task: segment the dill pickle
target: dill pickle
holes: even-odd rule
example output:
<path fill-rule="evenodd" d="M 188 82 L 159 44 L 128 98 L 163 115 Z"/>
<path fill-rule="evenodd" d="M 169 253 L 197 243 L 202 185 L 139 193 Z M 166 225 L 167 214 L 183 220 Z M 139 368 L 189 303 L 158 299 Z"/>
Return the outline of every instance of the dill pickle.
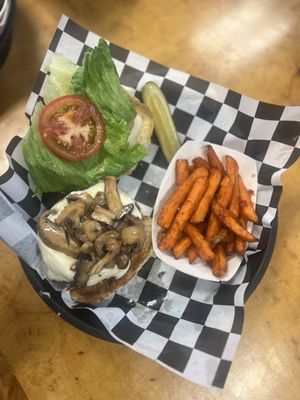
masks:
<path fill-rule="evenodd" d="M 170 111 L 167 101 L 163 93 L 159 87 L 155 82 L 150 81 L 145 84 L 142 90 L 142 95 L 143 101 L 152 113 L 154 120 L 154 125 L 155 131 L 163 153 L 167 161 L 170 162 L 174 155 L 180 147 L 181 145 Z"/>

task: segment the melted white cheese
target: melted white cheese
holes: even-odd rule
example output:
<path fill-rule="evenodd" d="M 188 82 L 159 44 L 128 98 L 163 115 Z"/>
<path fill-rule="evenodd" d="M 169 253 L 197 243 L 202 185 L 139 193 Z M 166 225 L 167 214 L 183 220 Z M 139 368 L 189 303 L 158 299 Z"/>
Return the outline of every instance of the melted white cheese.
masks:
<path fill-rule="evenodd" d="M 39 238 L 38 240 L 42 258 L 47 267 L 47 275 L 50 281 L 51 280 L 62 282 L 70 282 L 73 280 L 75 273 L 71 268 L 76 261 L 76 259 L 56 250 L 50 248 Z M 116 264 L 113 268 L 105 268 L 98 274 L 92 275 L 88 281 L 87 286 L 90 286 L 100 282 L 105 279 L 113 277 L 117 279 L 122 277 L 128 270 L 130 265 L 125 269 L 119 269 Z M 100 191 L 104 192 L 104 183 L 101 182 L 83 191 L 76 191 L 71 193 L 82 193 L 86 192 L 95 197 L 96 193 Z M 67 204 L 66 197 L 51 208 L 59 213 L 48 217 L 53 221 Z M 123 205 L 133 203 L 132 199 L 125 194 L 119 191 L 121 200 Z M 142 216 L 140 212 L 136 206 L 134 206 L 133 215 L 141 218 Z"/>

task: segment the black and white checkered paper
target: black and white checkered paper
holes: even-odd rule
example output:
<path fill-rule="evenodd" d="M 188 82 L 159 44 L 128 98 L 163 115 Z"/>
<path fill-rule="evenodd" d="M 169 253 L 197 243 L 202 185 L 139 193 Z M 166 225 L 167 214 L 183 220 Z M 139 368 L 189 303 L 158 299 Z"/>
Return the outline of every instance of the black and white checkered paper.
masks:
<path fill-rule="evenodd" d="M 203 281 L 176 271 L 153 256 L 148 261 L 136 277 L 109 299 L 94 307 L 72 303 L 67 291 L 59 292 L 46 281 L 40 257 L 35 230 L 37 218 L 43 208 L 51 206 L 59 198 L 54 195 L 32 196 L 32 186 L 21 148 L 21 138 L 15 137 L 6 149 L 10 167 L 0 179 L 0 236 L 19 256 L 27 272 L 35 270 L 41 284 L 39 293 L 45 300 L 49 299 L 69 316 L 76 311 L 84 323 L 81 328 L 97 335 L 97 331 L 106 331 L 107 336 L 158 362 L 165 367 L 187 379 L 205 386 L 223 387 L 241 335 L 243 323 L 245 291 L 254 274 L 264 260 L 277 215 L 277 208 L 281 192 L 280 176 L 300 155 L 300 107 L 287 107 L 260 102 L 217 85 L 164 66 L 118 46 L 110 42 L 110 49 L 123 85 L 139 98 L 144 84 L 151 79 L 160 85 L 168 100 L 182 142 L 188 139 L 200 139 L 233 148 L 257 160 L 258 182 L 257 210 L 261 223 L 253 227 L 253 234 L 260 238 L 258 245 L 249 249 L 236 275 L 227 283 Z M 77 25 L 66 16 L 62 16 L 43 62 L 37 81 L 29 98 L 26 113 L 30 119 L 37 101 L 42 99 L 47 67 L 54 53 L 60 53 L 80 66 L 86 49 L 97 45 L 99 37 Z M 118 187 L 135 199 L 147 215 L 151 213 L 167 164 L 154 136 L 147 155 L 130 176 L 122 177 Z"/>

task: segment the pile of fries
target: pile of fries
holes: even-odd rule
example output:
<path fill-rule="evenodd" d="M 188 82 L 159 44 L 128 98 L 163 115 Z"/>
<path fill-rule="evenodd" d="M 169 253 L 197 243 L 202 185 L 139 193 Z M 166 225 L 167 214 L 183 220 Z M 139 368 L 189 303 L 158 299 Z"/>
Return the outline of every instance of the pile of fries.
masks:
<path fill-rule="evenodd" d="M 251 199 L 253 192 L 247 189 L 239 173 L 239 168 L 235 159 L 227 154 L 225 158 L 225 168 L 212 146 L 208 145 L 207 150 L 207 160 L 201 157 L 194 158 L 191 166 L 187 159 L 180 159 L 176 161 L 176 188 L 165 201 L 158 215 L 157 223 L 162 228 L 158 234 L 157 239 L 158 246 L 161 251 L 172 252 L 175 258 L 187 257 L 190 265 L 199 257 L 209 263 L 213 274 L 217 277 L 221 277 L 226 274 L 228 266 L 228 258 L 235 254 L 244 255 L 248 242 L 254 242 L 258 240 L 246 229 L 248 221 L 258 222 L 258 217 L 254 209 Z"/>

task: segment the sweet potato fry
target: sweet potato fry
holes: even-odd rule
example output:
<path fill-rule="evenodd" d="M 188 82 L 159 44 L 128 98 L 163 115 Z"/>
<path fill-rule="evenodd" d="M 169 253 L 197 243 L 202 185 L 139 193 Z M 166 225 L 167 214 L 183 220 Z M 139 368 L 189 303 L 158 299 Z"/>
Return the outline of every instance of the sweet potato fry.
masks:
<path fill-rule="evenodd" d="M 194 159 L 193 158 L 192 162 L 194 166 L 198 168 L 202 166 L 206 168 L 208 171 L 209 169 L 209 165 L 208 161 L 201 157 L 198 157 Z"/>
<path fill-rule="evenodd" d="M 215 246 L 219 243 L 223 241 L 227 238 L 228 233 L 228 229 L 225 227 L 223 227 L 213 236 L 209 242 L 212 248 Z"/>
<path fill-rule="evenodd" d="M 217 155 L 215 151 L 211 145 L 208 145 L 207 148 L 207 156 L 210 167 L 214 167 L 219 169 L 221 173 L 222 177 L 223 175 L 224 177 L 225 171 L 223 164 Z"/>
<path fill-rule="evenodd" d="M 207 227 L 207 223 L 208 222 L 204 221 L 203 222 L 196 224 L 196 226 L 200 233 L 203 234 L 205 233 Z"/>
<path fill-rule="evenodd" d="M 232 231 L 228 231 L 227 238 L 227 239 L 224 245 L 225 249 L 225 252 L 226 256 L 230 256 L 234 254 L 235 250 L 235 236 Z"/>
<path fill-rule="evenodd" d="M 208 183 L 208 179 L 207 176 L 202 176 L 195 181 L 194 185 L 188 195 L 182 206 L 176 215 L 172 224 L 165 238 L 161 242 L 159 248 L 162 250 L 171 250 L 175 245 L 185 225 L 189 220 L 197 205 L 206 191 Z M 182 183 L 181 187 L 184 185 Z"/>
<path fill-rule="evenodd" d="M 210 173 L 208 181 L 208 187 L 204 195 L 198 205 L 197 208 L 192 217 L 191 220 L 192 223 L 198 223 L 204 221 L 205 218 L 209 210 L 210 205 L 213 198 L 219 186 L 221 179 L 221 174 L 219 169 L 217 168 L 211 168 Z"/>
<path fill-rule="evenodd" d="M 180 239 L 178 240 L 173 249 L 173 253 L 175 257 L 177 259 L 183 256 L 191 245 L 192 243 L 190 238 L 186 235 L 185 235 Z"/>
<path fill-rule="evenodd" d="M 197 251 L 194 245 L 192 245 L 188 248 L 187 252 L 187 256 L 190 264 L 192 264 L 199 256 Z"/>
<path fill-rule="evenodd" d="M 225 158 L 226 162 L 226 173 L 230 178 L 232 182 L 233 186 L 238 175 L 238 165 L 235 159 L 232 157 L 228 155 L 227 154 Z"/>
<path fill-rule="evenodd" d="M 192 174 L 196 169 L 197 168 L 193 165 L 189 165 L 189 174 Z"/>
<path fill-rule="evenodd" d="M 227 207 L 231 198 L 232 194 L 232 183 L 228 175 L 225 175 L 223 179 L 222 180 L 219 190 L 216 196 L 216 199 L 219 204 L 225 208 Z M 222 225 L 221 221 L 212 213 L 211 212 L 209 219 L 207 228 L 205 236 L 206 240 L 213 246 L 212 241 L 215 236 L 216 236 L 221 229 Z"/>
<path fill-rule="evenodd" d="M 167 230 L 163 229 L 162 229 L 158 232 L 157 237 L 157 239 L 158 247 L 159 245 L 162 240 L 166 235 L 167 234 Z"/>
<path fill-rule="evenodd" d="M 221 277 L 225 275 L 227 271 L 228 266 L 223 245 L 219 242 L 214 249 L 215 253 L 215 257 L 213 261 L 212 262 L 212 269 L 213 275 L 217 277 Z"/>
<path fill-rule="evenodd" d="M 242 256 L 245 254 L 246 250 L 247 244 L 245 240 L 238 236 L 235 239 L 235 250 L 238 254 Z M 241 217 L 239 221 L 241 226 L 246 229 L 247 225 L 247 220 Z"/>
<path fill-rule="evenodd" d="M 232 212 L 235 217 L 237 217 L 239 216 L 240 208 L 240 202 L 239 189 L 238 180 L 236 179 L 233 186 L 232 194 L 228 208 L 230 212 Z"/>
<path fill-rule="evenodd" d="M 233 157 L 227 155 L 226 158 L 226 172 L 229 177 L 230 178 L 233 185 L 232 195 L 230 201 L 228 208 L 237 218 L 239 215 L 239 201 L 240 203 L 239 195 L 238 174 L 238 165 L 236 161 Z"/>
<path fill-rule="evenodd" d="M 175 171 L 176 181 L 176 185 L 178 186 L 184 182 L 186 180 L 190 173 L 189 170 L 189 164 L 187 160 L 185 159 L 178 159 L 176 162 Z"/>
<path fill-rule="evenodd" d="M 239 184 L 240 202 L 240 215 L 246 219 L 257 223 L 258 221 L 258 217 L 254 209 L 249 191 L 247 190 L 243 181 L 241 177 L 239 175 L 238 180 Z"/>
<path fill-rule="evenodd" d="M 205 260 L 210 261 L 214 259 L 214 253 L 207 242 L 201 234 L 193 224 L 187 223 L 184 229 L 185 233 L 191 238 L 192 242 L 196 249 L 200 257 Z"/>
<path fill-rule="evenodd" d="M 213 201 L 212 206 L 212 210 L 213 212 L 220 220 L 226 226 L 233 232 L 238 236 L 249 242 L 253 242 L 257 241 L 257 238 L 256 238 L 249 232 L 238 223 L 233 215 L 226 209 L 220 205 L 217 201 Z"/>
<path fill-rule="evenodd" d="M 196 180 L 201 177 L 207 177 L 208 173 L 207 169 L 203 167 L 196 169 L 180 186 L 176 188 L 165 202 L 162 207 L 162 208 L 158 217 L 157 223 L 163 228 L 169 228 L 173 221 L 175 215 L 179 208 L 183 203 L 187 197 Z"/>

